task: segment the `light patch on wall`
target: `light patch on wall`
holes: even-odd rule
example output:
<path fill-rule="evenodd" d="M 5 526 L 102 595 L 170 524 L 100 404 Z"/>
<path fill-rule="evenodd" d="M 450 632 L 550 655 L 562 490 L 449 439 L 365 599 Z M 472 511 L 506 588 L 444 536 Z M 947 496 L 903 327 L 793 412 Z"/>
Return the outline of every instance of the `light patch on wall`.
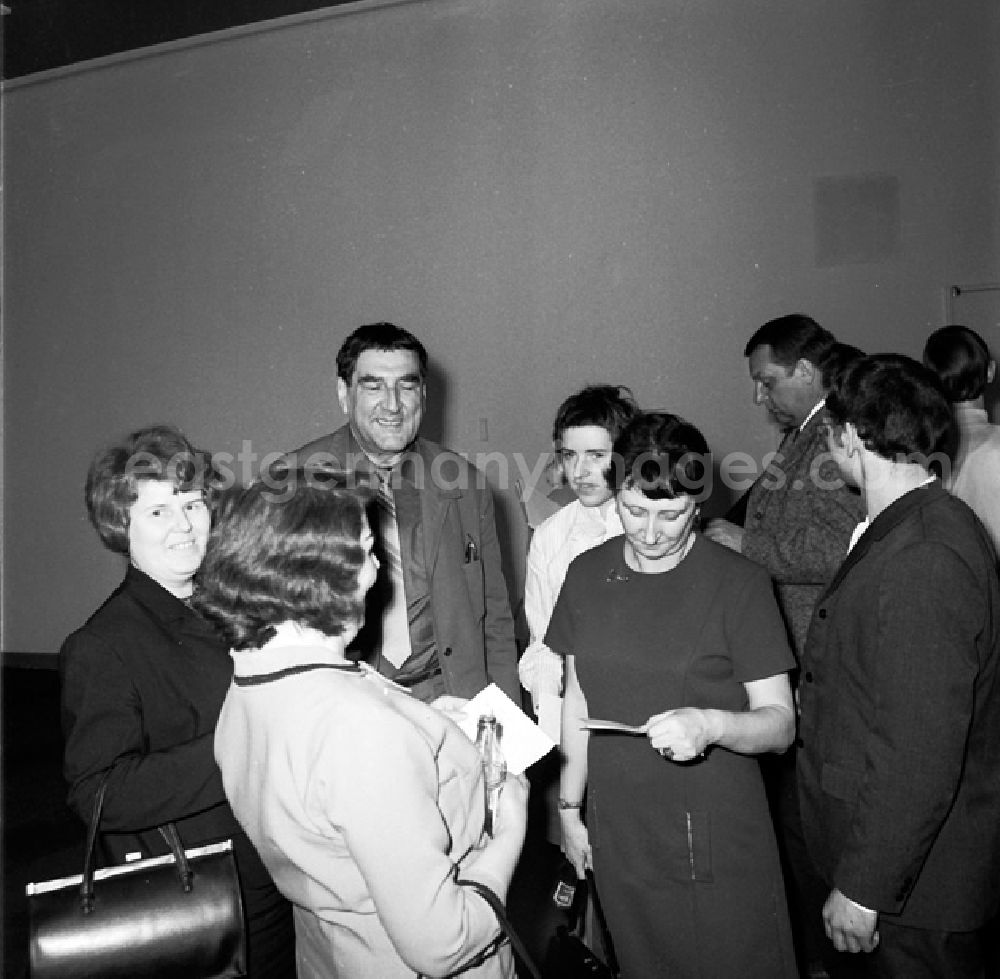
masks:
<path fill-rule="evenodd" d="M 900 225 L 899 183 L 898 177 L 882 174 L 815 178 L 814 183 L 814 212 L 817 267 L 879 262 L 895 256 L 899 247 Z"/>

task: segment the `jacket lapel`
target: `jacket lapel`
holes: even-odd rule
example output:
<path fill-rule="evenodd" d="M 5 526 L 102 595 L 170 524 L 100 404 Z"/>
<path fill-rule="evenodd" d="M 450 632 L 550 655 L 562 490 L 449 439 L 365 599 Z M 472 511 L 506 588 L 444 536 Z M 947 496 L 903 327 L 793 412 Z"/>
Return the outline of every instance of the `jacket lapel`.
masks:
<path fill-rule="evenodd" d="M 413 446 L 422 461 L 422 472 L 414 474 L 423 483 L 418 487 L 423 525 L 425 560 L 428 574 L 432 574 L 436 563 L 446 521 L 450 509 L 462 495 L 462 489 L 439 487 L 434 478 L 434 455 L 425 441 L 418 437 Z"/>
<path fill-rule="evenodd" d="M 213 625 L 175 596 L 147 576 L 130 565 L 126 577 L 126 587 L 134 601 L 143 606 L 172 644 L 178 636 L 186 636 L 205 641 L 222 642 Z"/>
<path fill-rule="evenodd" d="M 785 460 L 785 471 L 793 470 L 804 455 L 813 456 L 817 447 L 817 441 L 822 438 L 820 426 L 821 411 L 817 411 L 815 415 L 808 421 L 802 430 L 795 429 L 787 435 L 779 448 Z"/>
<path fill-rule="evenodd" d="M 887 536 L 894 528 L 909 517 L 912 512 L 933 502 L 946 492 L 937 481 L 922 487 L 909 491 L 884 510 L 866 530 L 847 556 L 820 598 L 820 602 L 837 589 L 850 570 L 868 554 L 874 546 Z"/>

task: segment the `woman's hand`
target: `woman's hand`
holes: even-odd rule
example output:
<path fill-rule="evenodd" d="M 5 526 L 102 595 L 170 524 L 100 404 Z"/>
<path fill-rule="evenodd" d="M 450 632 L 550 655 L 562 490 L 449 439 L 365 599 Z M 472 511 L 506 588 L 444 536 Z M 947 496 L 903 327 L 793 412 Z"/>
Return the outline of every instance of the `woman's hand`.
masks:
<path fill-rule="evenodd" d="M 559 811 L 561 835 L 561 848 L 566 857 L 573 866 L 579 879 L 584 879 L 586 870 L 592 869 L 592 851 L 589 839 L 589 833 L 581 818 L 581 811 L 577 809 L 563 809 Z"/>
<path fill-rule="evenodd" d="M 521 843 L 525 835 L 527 823 L 527 806 L 530 784 L 526 776 L 507 774 L 498 797 L 495 825 L 496 829 L 495 834 L 516 835 Z"/>
<path fill-rule="evenodd" d="M 646 724 L 646 733 L 652 747 L 669 760 L 680 762 L 690 761 L 702 755 L 717 738 L 714 729 L 712 712 L 695 708 L 680 708 L 650 717 Z"/>
<path fill-rule="evenodd" d="M 493 837 L 483 833 L 477 847 L 468 854 L 461 867 L 461 876 L 466 879 L 475 880 L 488 886 L 504 900 L 514 870 L 522 850 L 527 824 L 527 806 L 529 783 L 525 776 L 507 775 L 496 802 Z"/>

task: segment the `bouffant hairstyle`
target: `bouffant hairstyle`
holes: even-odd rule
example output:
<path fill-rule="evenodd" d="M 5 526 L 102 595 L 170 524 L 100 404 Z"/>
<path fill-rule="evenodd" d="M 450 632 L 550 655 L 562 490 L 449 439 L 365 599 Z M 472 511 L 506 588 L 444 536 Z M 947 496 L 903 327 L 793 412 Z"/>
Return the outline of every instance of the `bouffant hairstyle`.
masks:
<path fill-rule="evenodd" d="M 991 365 L 993 361 L 988 346 L 981 336 L 969 328 L 959 325 L 949 325 L 934 331 L 927 339 L 923 353 L 923 363 L 936 373 L 950 402 L 954 403 L 974 400 L 980 397 L 991 379 Z"/>
<path fill-rule="evenodd" d="M 953 442 L 953 414 L 941 384 L 934 372 L 911 358 L 898 354 L 879 354 L 865 357 L 855 363 L 840 376 L 826 397 L 825 413 L 836 426 L 852 423 L 867 448 L 883 458 L 895 460 L 928 461 L 947 454 Z"/>
<path fill-rule="evenodd" d="M 561 404 L 556 413 L 552 434 L 553 441 L 558 447 L 566 429 L 573 427 L 593 426 L 605 429 L 613 441 L 639 410 L 630 389 L 621 385 L 591 385 L 570 396 Z"/>
<path fill-rule="evenodd" d="M 133 432 L 120 441 L 99 452 L 90 465 L 85 486 L 85 498 L 88 515 L 102 542 L 112 551 L 127 554 L 129 549 L 129 510 L 138 498 L 138 484 L 143 481 L 158 480 L 172 483 L 178 493 L 202 490 L 209 505 L 213 504 L 220 478 L 208 453 L 198 449 L 174 426 L 161 424 L 143 428 Z"/>
<path fill-rule="evenodd" d="M 358 594 L 358 577 L 366 556 L 360 541 L 371 491 L 352 474 L 325 469 L 284 469 L 278 464 L 247 488 L 235 487 L 223 493 L 217 507 L 216 520 L 196 582 L 195 606 L 217 625 L 225 640 L 235 649 L 258 647 L 274 635 L 274 626 L 287 620 L 331 636 L 337 636 L 363 619 L 364 595 Z"/>
<path fill-rule="evenodd" d="M 613 484 L 617 492 L 623 488 L 635 489 L 653 500 L 674 499 L 680 496 L 698 496 L 706 490 L 711 472 L 711 456 L 707 442 L 696 427 L 679 416 L 665 412 L 639 413 L 624 429 L 614 443 L 612 469 Z"/>
<path fill-rule="evenodd" d="M 801 358 L 818 367 L 836 341 L 834 336 L 810 317 L 800 312 L 773 319 L 764 324 L 751 336 L 744 349 L 744 356 L 749 358 L 756 348 L 767 345 L 770 349 L 771 361 L 791 370 Z"/>
<path fill-rule="evenodd" d="M 338 377 L 350 386 L 360 354 L 368 350 L 392 351 L 401 350 L 414 352 L 419 359 L 421 377 L 426 378 L 428 362 L 427 351 L 421 342 L 410 332 L 389 322 L 379 322 L 360 326 L 345 339 L 338 352 L 336 359 Z"/>

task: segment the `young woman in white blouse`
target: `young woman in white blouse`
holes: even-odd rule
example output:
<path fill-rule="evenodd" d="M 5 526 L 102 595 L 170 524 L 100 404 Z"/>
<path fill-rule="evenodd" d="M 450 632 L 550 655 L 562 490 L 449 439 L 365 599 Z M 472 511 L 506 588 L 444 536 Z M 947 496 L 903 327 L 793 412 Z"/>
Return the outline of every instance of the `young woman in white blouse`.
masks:
<path fill-rule="evenodd" d="M 623 532 L 607 477 L 613 441 L 638 411 L 629 388 L 615 385 L 591 385 L 570 396 L 559 406 L 553 426 L 553 443 L 565 481 L 577 498 L 547 519 L 533 533 L 527 560 L 524 603 L 531 641 L 519 663 L 520 682 L 531 693 L 533 707 L 541 723 L 553 739 L 559 741 L 560 696 L 563 684 L 563 662 L 544 644 L 544 637 L 569 564 L 579 554 Z"/>

